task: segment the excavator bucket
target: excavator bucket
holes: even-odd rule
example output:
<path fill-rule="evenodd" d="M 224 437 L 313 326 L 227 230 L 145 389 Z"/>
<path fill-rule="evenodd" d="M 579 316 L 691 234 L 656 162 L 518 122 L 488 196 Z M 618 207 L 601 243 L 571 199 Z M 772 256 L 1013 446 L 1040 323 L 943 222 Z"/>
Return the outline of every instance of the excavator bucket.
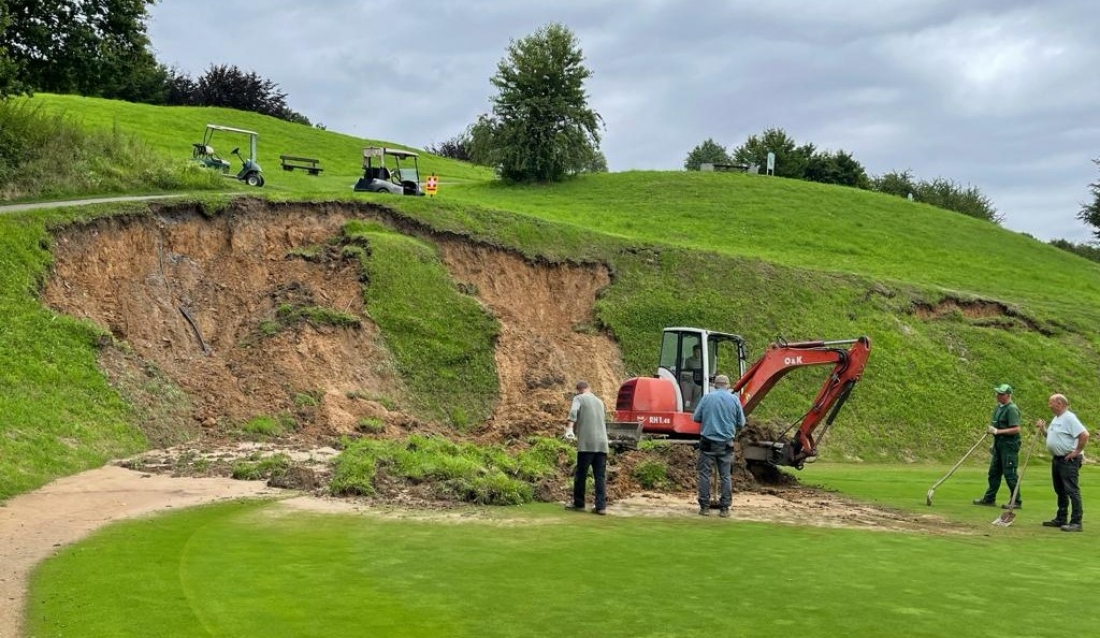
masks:
<path fill-rule="evenodd" d="M 643 424 L 640 422 L 608 422 L 606 425 L 609 443 L 610 446 L 619 451 L 637 449 L 638 444 L 642 437 Z"/>

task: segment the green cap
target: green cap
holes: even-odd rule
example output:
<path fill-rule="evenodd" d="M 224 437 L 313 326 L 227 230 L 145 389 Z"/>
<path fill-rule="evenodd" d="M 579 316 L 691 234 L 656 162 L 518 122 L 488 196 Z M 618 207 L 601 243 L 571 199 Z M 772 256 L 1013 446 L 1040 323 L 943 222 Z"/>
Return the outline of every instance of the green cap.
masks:
<path fill-rule="evenodd" d="M 1012 394 L 1013 388 L 1008 384 L 1002 384 L 995 387 L 994 389 L 997 394 Z"/>

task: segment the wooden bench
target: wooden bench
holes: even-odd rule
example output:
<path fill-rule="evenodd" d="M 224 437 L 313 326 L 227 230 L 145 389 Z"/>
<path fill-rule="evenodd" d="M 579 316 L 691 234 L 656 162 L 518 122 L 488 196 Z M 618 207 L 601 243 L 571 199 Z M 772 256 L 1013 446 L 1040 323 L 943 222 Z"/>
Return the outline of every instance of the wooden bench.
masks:
<path fill-rule="evenodd" d="M 320 160 L 317 159 L 285 155 L 280 155 L 282 169 L 286 171 L 291 171 L 295 169 L 301 169 L 306 171 L 311 175 L 319 175 L 324 169 L 318 166 Z"/>

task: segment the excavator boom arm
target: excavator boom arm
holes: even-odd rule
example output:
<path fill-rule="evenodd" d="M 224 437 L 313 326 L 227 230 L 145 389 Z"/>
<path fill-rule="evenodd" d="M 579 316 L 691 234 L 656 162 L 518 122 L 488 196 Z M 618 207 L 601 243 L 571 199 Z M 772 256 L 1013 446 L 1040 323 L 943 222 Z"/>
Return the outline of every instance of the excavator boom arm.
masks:
<path fill-rule="evenodd" d="M 824 419 L 830 425 L 856 383 L 860 379 L 870 352 L 870 339 L 864 336 L 857 339 L 836 341 L 817 341 L 771 344 L 765 353 L 734 385 L 733 390 L 739 392 L 746 416 L 750 414 L 780 379 L 795 369 L 808 366 L 829 365 L 834 366 L 816 396 L 810 408 L 801 419 L 795 437 L 785 446 L 783 458 L 771 461 L 800 467 L 807 458 L 816 456 L 815 430 Z M 838 346 L 850 346 L 847 350 Z"/>

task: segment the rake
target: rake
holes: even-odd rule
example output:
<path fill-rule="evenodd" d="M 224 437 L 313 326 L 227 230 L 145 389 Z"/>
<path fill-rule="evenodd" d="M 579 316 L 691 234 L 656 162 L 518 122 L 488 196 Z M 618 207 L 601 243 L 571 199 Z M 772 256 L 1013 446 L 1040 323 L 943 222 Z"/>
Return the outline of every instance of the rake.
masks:
<path fill-rule="evenodd" d="M 1017 500 L 1019 489 L 1024 477 L 1030 456 L 1035 444 L 1039 437 L 1037 436 L 1032 436 L 1032 441 L 1028 448 L 1028 452 L 1025 458 L 1025 462 L 1021 468 L 1016 485 L 1013 490 L 1010 501 L 1007 505 L 1008 509 L 990 524 L 1006 527 L 1012 524 L 1016 516 L 1014 509 L 1017 507 Z"/>
<path fill-rule="evenodd" d="M 931 506 L 935 489 L 947 480 L 963 463 L 984 440 L 988 436 L 988 432 L 984 432 L 977 442 L 971 447 L 946 475 L 936 482 L 928 491 L 926 497 L 926 505 Z"/>

